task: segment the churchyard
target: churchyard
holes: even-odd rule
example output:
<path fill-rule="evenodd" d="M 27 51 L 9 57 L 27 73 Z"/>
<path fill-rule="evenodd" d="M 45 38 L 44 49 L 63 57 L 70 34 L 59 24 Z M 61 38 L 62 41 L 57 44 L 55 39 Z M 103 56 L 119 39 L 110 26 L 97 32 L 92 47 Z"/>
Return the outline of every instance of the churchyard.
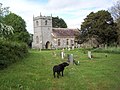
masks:
<path fill-rule="evenodd" d="M 28 57 L 18 62 L 13 64 L 7 68 L 3 69 L 5 70 L 0 70 L 0 89 L 3 90 L 120 90 L 120 54 L 113 53 L 95 52 L 91 52 L 93 56 L 93 58 L 89 60 L 87 50 L 81 49 L 76 49 L 74 50 L 69 50 L 71 51 L 65 50 L 64 51 L 65 55 L 63 59 L 61 58 L 60 54 L 61 50 L 45 50 L 41 51 L 33 50 L 29 50 L 29 54 Z M 70 64 L 69 66 L 65 68 L 64 73 L 64 77 L 56 78 L 53 77 L 52 67 L 55 65 L 65 61 L 67 61 L 67 55 L 69 54 L 73 54 L 73 59 L 74 57 L 75 61 L 79 61 L 79 63 L 78 65 L 74 65 Z"/>

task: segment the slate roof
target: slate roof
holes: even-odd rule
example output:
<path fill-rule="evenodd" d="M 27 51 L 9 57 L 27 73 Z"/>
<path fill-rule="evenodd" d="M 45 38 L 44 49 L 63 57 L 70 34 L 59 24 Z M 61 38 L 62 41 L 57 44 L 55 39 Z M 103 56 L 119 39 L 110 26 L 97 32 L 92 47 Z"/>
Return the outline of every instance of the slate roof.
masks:
<path fill-rule="evenodd" d="M 53 36 L 56 37 L 75 37 L 78 33 L 79 35 L 79 33 L 78 29 L 74 29 L 62 28 L 54 28 L 52 29 L 53 33 Z"/>

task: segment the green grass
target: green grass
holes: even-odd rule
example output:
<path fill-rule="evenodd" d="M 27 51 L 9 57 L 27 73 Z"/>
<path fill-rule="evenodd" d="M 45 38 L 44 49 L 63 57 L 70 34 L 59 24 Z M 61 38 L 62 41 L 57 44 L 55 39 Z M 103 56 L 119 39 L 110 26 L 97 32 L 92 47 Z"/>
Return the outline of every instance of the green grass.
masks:
<path fill-rule="evenodd" d="M 98 53 L 94 52 L 93 54 L 95 58 L 94 58 L 91 60 L 88 59 L 87 54 L 84 54 L 83 51 L 79 50 L 69 51 L 65 51 L 66 55 L 65 59 L 63 61 L 60 57 L 60 52 L 59 50 L 55 51 L 54 50 L 50 51 L 41 51 L 30 50 L 30 54 L 29 57 L 21 61 L 16 63 L 5 69 L 0 71 L 0 90 L 120 90 L 120 54 L 108 54 L 108 57 L 105 57 L 105 53 Z M 80 65 L 71 65 L 65 68 L 64 75 L 64 77 L 57 78 L 53 78 L 52 67 L 55 65 L 67 60 L 67 54 L 74 54 L 74 58 L 76 61 L 80 61 Z M 54 57 L 53 52 L 56 52 L 57 56 L 55 56 Z"/>
<path fill-rule="evenodd" d="M 91 51 L 98 52 L 104 53 L 102 52 L 107 53 L 109 53 L 120 54 L 120 47 L 107 47 L 109 48 L 104 49 L 106 48 L 100 48 L 94 49 Z"/>

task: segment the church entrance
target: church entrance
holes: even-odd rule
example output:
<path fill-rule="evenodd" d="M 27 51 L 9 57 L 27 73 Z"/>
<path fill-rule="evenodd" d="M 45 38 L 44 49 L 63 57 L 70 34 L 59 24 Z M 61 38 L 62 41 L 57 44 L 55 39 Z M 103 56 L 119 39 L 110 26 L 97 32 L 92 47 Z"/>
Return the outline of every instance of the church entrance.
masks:
<path fill-rule="evenodd" d="M 51 42 L 47 41 L 45 46 L 47 50 L 48 49 L 52 49 L 50 47 L 50 43 Z"/>

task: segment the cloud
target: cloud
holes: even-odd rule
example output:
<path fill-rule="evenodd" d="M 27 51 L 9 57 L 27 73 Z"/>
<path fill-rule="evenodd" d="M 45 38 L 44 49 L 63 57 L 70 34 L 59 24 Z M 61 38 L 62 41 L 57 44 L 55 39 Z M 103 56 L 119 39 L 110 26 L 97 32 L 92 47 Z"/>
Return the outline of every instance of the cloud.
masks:
<path fill-rule="evenodd" d="M 14 13 L 15 13 L 20 16 L 26 21 L 27 29 L 30 33 L 33 33 L 33 15 L 36 16 L 40 15 L 40 11 L 42 14 L 43 15 L 48 16 L 52 14 L 55 18 L 55 16 L 59 16 L 59 17 L 64 19 L 67 24 L 69 28 L 80 28 L 80 25 L 83 20 L 89 13 L 93 11 L 95 12 L 99 10 L 106 10 L 112 6 L 117 0 L 86 0 L 1 0 L 0 2 L 3 3 L 3 7 L 5 6 L 9 6 L 11 11 Z"/>

